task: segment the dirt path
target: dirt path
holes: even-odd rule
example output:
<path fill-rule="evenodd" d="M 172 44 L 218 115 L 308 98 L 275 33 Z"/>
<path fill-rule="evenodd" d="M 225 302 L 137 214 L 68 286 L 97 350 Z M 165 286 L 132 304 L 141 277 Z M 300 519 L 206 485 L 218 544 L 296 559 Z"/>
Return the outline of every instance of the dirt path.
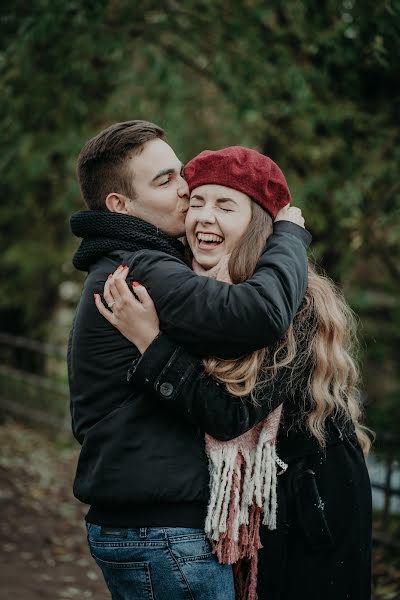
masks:
<path fill-rule="evenodd" d="M 10 425 L 0 428 L 0 586 L 0 600 L 45 600 L 78 599 L 111 600 L 99 571 L 87 549 L 83 519 L 85 508 L 71 497 L 71 483 L 77 452 L 69 450 L 60 450 L 41 436 L 17 425 Z"/>

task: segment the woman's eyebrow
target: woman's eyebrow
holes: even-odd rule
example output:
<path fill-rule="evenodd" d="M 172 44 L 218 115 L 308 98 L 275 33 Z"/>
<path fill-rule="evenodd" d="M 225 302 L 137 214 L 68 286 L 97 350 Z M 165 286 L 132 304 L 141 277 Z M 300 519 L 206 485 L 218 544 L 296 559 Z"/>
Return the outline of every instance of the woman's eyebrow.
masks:
<path fill-rule="evenodd" d="M 226 197 L 227 198 L 223 197 L 222 198 L 218 198 L 217 201 L 218 203 L 222 203 L 231 202 L 235 204 L 236 205 L 238 205 L 238 203 L 234 200 L 232 198 Z"/>
<path fill-rule="evenodd" d="M 234 200 L 231 198 L 227 198 L 223 197 L 221 198 L 217 198 L 216 202 L 220 204 L 231 202 L 238 206 L 238 203 Z M 198 194 L 195 194 L 191 196 L 191 199 L 197 199 L 201 201 L 204 201 L 204 197 Z"/>

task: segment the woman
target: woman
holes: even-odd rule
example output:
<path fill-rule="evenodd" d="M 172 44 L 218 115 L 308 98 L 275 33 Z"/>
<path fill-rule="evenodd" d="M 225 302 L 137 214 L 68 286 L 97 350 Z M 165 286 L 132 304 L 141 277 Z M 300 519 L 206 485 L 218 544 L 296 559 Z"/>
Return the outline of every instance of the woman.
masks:
<path fill-rule="evenodd" d="M 123 280 L 124 272 L 114 276 L 105 288 L 105 300 L 113 305 L 114 316 L 110 315 L 97 298 L 97 307 L 144 355 L 133 366 L 130 374 L 133 385 L 153 386 L 157 396 L 172 409 L 219 440 L 239 439 L 220 443 L 207 437 L 206 446 L 211 466 L 211 494 L 206 528 L 221 562 L 240 562 L 236 570 L 238 596 L 249 599 L 255 597 L 256 554 L 260 544 L 255 529 L 262 518 L 258 576 L 258 598 L 292 598 L 300 593 L 310 598 L 367 600 L 370 596 L 370 561 L 371 515 L 370 487 L 362 451 L 368 452 L 370 442 L 361 424 L 357 388 L 357 372 L 352 357 L 354 324 L 350 310 L 331 282 L 309 267 L 309 283 L 305 299 L 291 327 L 280 344 L 234 360 L 206 359 L 203 364 L 160 334 L 157 317 L 145 287 L 136 284 L 134 289 L 141 303 L 131 295 Z M 191 193 L 186 229 L 195 271 L 235 284 L 250 278 L 272 228 L 273 205 L 265 193 L 247 195 L 248 181 L 260 177 L 252 167 L 253 150 L 230 148 L 216 152 L 201 153 L 186 166 L 185 173 Z M 138 262 L 134 271 L 141 284 L 154 287 L 160 273 L 150 257 L 145 264 Z M 279 458 L 275 455 L 275 435 Z M 278 464 L 282 473 L 276 478 Z"/>

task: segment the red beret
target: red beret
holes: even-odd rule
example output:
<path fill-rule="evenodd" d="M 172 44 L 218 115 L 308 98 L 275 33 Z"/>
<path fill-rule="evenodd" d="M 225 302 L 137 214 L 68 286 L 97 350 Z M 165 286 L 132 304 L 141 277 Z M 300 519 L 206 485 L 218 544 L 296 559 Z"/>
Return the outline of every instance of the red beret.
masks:
<path fill-rule="evenodd" d="M 238 190 L 249 196 L 262 207 L 274 218 L 282 207 L 290 203 L 291 197 L 287 183 L 281 170 L 270 158 L 254 150 L 239 146 L 234 146 L 216 151 L 207 150 L 202 152 L 186 164 L 184 172 L 190 191 L 203 185 L 210 184 L 218 184 Z"/>

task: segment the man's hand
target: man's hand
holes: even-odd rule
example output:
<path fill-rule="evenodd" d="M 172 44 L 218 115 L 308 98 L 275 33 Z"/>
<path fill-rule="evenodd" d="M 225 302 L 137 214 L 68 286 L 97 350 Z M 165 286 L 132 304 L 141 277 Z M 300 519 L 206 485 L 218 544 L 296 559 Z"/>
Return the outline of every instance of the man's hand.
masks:
<path fill-rule="evenodd" d="M 293 207 L 288 204 L 279 211 L 275 219 L 275 222 L 282 220 L 288 221 L 296 224 L 301 227 L 305 228 L 305 222 L 300 208 Z"/>

